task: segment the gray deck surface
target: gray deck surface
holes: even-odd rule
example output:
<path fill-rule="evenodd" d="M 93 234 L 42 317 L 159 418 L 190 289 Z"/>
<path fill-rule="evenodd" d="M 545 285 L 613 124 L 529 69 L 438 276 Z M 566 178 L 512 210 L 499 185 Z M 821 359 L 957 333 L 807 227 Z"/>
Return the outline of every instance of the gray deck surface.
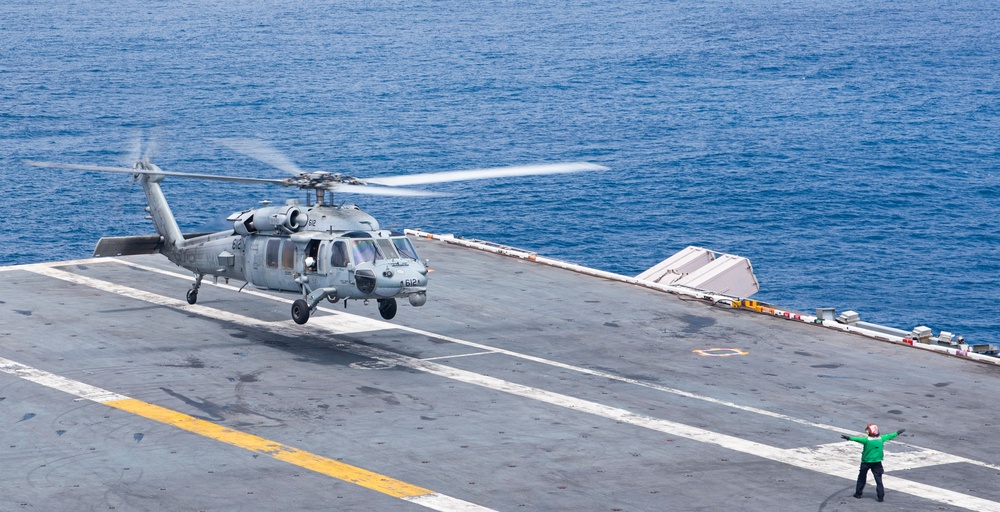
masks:
<path fill-rule="evenodd" d="M 459 510 L 466 509 L 571 511 L 1000 510 L 1000 448 L 997 444 L 999 368 L 743 311 L 721 308 L 655 291 L 434 241 L 413 241 L 433 268 L 427 305 L 417 309 L 401 302 L 397 318 L 382 322 L 375 306 L 327 304 L 303 327 L 289 320 L 293 296 L 205 284 L 194 307 L 183 300 L 193 278 L 158 255 L 3 268 L 0 278 L 0 357 L 9 360 L 0 374 L 0 510 Z M 217 425 L 265 439 L 281 448 L 257 449 L 238 439 L 218 439 L 71 394 L 72 383 L 82 383 Z M 863 499 L 852 498 L 861 445 L 840 440 L 841 433 L 859 434 L 870 420 L 887 432 L 906 427 L 907 433 L 886 445 L 886 502 L 876 503 L 872 477 Z M 347 469 L 279 460 L 279 454 L 297 450 L 432 491 L 440 500 L 355 485 Z"/>

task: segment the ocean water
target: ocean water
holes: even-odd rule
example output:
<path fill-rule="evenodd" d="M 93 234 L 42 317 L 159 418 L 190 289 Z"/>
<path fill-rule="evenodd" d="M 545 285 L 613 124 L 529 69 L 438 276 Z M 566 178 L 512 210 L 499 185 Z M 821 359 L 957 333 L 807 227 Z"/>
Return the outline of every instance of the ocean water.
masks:
<path fill-rule="evenodd" d="M 749 257 L 761 283 L 758 299 L 810 313 L 817 307 L 857 310 L 862 319 L 906 329 L 922 324 L 963 335 L 973 342 L 1000 342 L 1000 3 L 974 0 L 813 2 L 805 0 L 556 2 L 397 2 L 243 1 L 109 2 L 6 0 L 0 9 L 0 265 L 89 257 L 98 237 L 150 233 L 141 191 L 127 176 L 31 168 L 23 159 L 122 166 L 145 151 L 166 170 L 265 177 L 283 174 L 212 143 L 213 137 L 267 139 L 304 168 L 337 171 L 364 177 L 582 159 L 611 167 L 608 172 L 434 185 L 453 196 L 437 198 L 338 197 L 361 205 L 387 226 L 417 228 L 504 243 L 604 270 L 634 275 L 690 244 Z M 225 229 L 224 217 L 259 202 L 297 196 L 293 190 L 168 179 L 163 187 L 184 230 Z"/>

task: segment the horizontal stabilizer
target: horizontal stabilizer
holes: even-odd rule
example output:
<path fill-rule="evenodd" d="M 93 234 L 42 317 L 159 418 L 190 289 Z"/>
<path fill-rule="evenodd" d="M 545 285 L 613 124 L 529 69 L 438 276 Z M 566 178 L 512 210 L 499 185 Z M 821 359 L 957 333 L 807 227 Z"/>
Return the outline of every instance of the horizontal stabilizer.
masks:
<path fill-rule="evenodd" d="M 150 254 L 158 254 L 163 245 L 162 238 L 160 235 L 142 235 L 140 236 L 110 237 L 102 237 L 95 248 L 93 257 L 109 257 L 135 255 Z M 207 232 L 200 232 L 196 233 L 186 233 L 182 235 L 185 240 L 211 234 Z"/>
<path fill-rule="evenodd" d="M 108 237 L 102 237 L 95 248 L 93 257 L 108 257 L 147 254 L 157 254 L 162 244 L 162 238 L 158 235 L 144 235 L 142 236 Z"/>

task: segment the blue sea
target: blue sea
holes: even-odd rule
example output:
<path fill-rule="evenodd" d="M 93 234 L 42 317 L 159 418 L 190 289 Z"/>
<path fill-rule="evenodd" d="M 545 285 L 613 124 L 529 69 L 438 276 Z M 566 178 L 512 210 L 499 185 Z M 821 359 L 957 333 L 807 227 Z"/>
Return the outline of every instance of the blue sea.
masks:
<path fill-rule="evenodd" d="M 503 243 L 596 268 L 633 276 L 690 244 L 750 258 L 762 288 L 755 298 L 808 313 L 819 307 L 857 310 L 863 320 L 906 329 L 922 325 L 963 335 L 971 342 L 1000 342 L 1000 3 L 988 1 L 620 0 L 613 2 L 433 1 L 79 1 L 5 0 L 0 15 L 0 265 L 89 257 L 98 237 L 152 233 L 141 191 L 128 176 L 32 168 L 22 160 L 130 166 L 130 158 L 146 152 L 164 170 L 272 178 L 285 174 L 211 142 L 217 138 L 257 138 L 269 141 L 302 167 L 368 177 L 534 163 L 587 160 L 609 166 L 606 172 L 442 184 L 426 187 L 454 195 L 430 199 L 339 195 L 376 215 L 386 227 L 416 228 Z M 183 230 L 225 229 L 228 213 L 299 194 L 289 189 L 173 179 L 163 185 Z"/>

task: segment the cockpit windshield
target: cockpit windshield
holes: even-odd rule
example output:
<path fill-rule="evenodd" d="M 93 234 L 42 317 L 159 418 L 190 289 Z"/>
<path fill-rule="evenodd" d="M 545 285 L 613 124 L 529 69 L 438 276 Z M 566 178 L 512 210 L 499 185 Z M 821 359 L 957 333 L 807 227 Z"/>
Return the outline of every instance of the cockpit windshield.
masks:
<path fill-rule="evenodd" d="M 376 245 L 374 240 L 370 239 L 356 239 L 352 241 L 352 258 L 355 264 L 372 263 L 383 258 Z"/>
<path fill-rule="evenodd" d="M 350 241 L 351 259 L 355 265 L 367 263 L 373 263 L 383 260 L 389 260 L 406 259 L 419 261 L 417 253 L 407 236 L 393 236 L 389 238 L 355 238 Z"/>
<path fill-rule="evenodd" d="M 409 239 L 404 236 L 391 238 L 393 245 L 398 252 L 401 258 L 405 258 L 415 260 L 419 260 L 416 252 Z"/>
<path fill-rule="evenodd" d="M 376 241 L 381 254 L 387 259 L 394 260 L 399 258 L 393 244 L 387 239 L 383 238 L 377 238 Z"/>

